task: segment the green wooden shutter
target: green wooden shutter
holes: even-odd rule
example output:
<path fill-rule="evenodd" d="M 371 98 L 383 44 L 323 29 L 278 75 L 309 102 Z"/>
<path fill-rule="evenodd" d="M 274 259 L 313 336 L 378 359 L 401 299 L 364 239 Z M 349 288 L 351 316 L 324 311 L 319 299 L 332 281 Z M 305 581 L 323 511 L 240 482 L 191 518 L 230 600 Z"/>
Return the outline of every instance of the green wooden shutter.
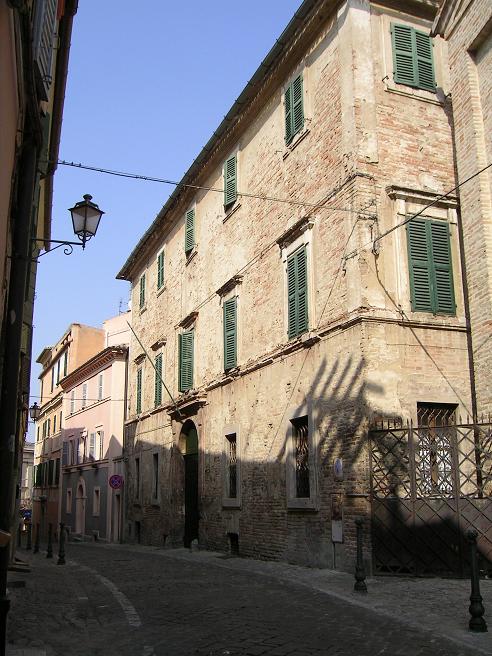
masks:
<path fill-rule="evenodd" d="M 307 257 L 306 248 L 302 247 L 289 257 L 287 261 L 288 308 L 288 334 L 289 338 L 300 335 L 308 330 L 308 297 L 307 274 Z"/>
<path fill-rule="evenodd" d="M 226 208 L 234 203 L 237 199 L 237 166 L 236 157 L 235 155 L 226 160 L 224 167 L 224 207 Z"/>
<path fill-rule="evenodd" d="M 416 69 L 414 57 L 413 38 L 413 28 L 406 25 L 391 24 L 391 28 L 393 51 L 394 77 L 395 82 L 406 85 L 415 86 L 416 82 Z"/>
<path fill-rule="evenodd" d="M 164 282 L 164 253 L 163 251 L 158 255 L 157 262 L 157 289 L 159 289 L 163 286 Z"/>
<path fill-rule="evenodd" d="M 185 253 L 188 254 L 193 248 L 195 244 L 195 211 L 196 210 L 192 209 L 186 212 L 185 227 Z"/>
<path fill-rule="evenodd" d="M 193 352 L 194 332 L 190 331 L 179 335 L 179 391 L 183 392 L 193 388 Z"/>
<path fill-rule="evenodd" d="M 432 250 L 433 278 L 433 309 L 435 313 L 451 314 L 455 314 L 456 307 L 455 302 L 451 256 L 449 230 L 448 224 L 444 222 L 431 221 L 428 226 Z"/>
<path fill-rule="evenodd" d="M 154 403 L 157 408 L 162 402 L 162 354 L 158 354 L 155 359 L 155 394 Z"/>
<path fill-rule="evenodd" d="M 145 304 L 145 274 L 143 274 L 140 279 L 139 300 L 139 308 L 143 308 Z"/>
<path fill-rule="evenodd" d="M 142 368 L 137 369 L 136 392 L 136 414 L 140 414 L 142 409 Z"/>
<path fill-rule="evenodd" d="M 432 40 L 429 35 L 415 30 L 414 34 L 415 40 L 416 65 L 417 73 L 417 77 L 416 82 L 418 87 L 427 90 L 434 91 L 436 86 L 434 73 L 433 56 L 432 52 L 433 46 Z"/>
<path fill-rule="evenodd" d="M 226 371 L 236 366 L 237 358 L 237 300 L 236 297 L 226 301 L 223 306 L 224 345 L 224 368 Z"/>
<path fill-rule="evenodd" d="M 304 123 L 303 100 L 303 79 L 301 74 L 289 85 L 285 92 L 285 140 L 288 145 L 294 136 L 303 128 Z"/>
<path fill-rule="evenodd" d="M 293 136 L 292 127 L 292 90 L 290 85 L 285 92 L 285 140 L 287 144 L 291 141 Z"/>
<path fill-rule="evenodd" d="M 414 219 L 406 225 L 407 236 L 411 297 L 412 311 L 432 311 L 431 276 L 430 256 L 427 235 L 426 220 L 418 219 Z"/>

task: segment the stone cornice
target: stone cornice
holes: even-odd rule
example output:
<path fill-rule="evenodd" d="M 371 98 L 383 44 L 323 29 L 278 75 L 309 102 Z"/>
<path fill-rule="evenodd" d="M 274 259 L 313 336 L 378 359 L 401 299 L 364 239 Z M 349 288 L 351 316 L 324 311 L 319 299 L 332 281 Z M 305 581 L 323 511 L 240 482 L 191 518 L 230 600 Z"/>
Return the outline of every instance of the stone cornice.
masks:
<path fill-rule="evenodd" d="M 297 221 L 289 228 L 277 239 L 277 243 L 281 250 L 288 246 L 292 243 L 303 233 L 308 230 L 313 228 L 314 224 L 314 217 L 303 217 Z"/>
<path fill-rule="evenodd" d="M 437 206 L 454 209 L 458 207 L 459 202 L 457 197 L 448 195 L 442 199 L 442 194 L 435 192 L 423 191 L 425 190 L 389 185 L 385 190 L 388 196 L 392 199 L 398 199 L 426 204 L 432 203 Z"/>
<path fill-rule="evenodd" d="M 215 293 L 221 297 L 223 297 L 238 285 L 242 283 L 243 277 L 242 275 L 236 274 L 220 287 Z"/>

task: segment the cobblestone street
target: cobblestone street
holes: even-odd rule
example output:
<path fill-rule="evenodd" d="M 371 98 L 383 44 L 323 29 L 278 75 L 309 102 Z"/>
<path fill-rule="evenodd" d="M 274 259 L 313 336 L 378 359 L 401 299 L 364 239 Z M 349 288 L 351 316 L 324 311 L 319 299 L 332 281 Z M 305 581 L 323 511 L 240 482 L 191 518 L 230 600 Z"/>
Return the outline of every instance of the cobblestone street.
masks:
<path fill-rule="evenodd" d="M 403 623 L 384 610 L 384 596 L 374 587 L 363 599 L 351 597 L 351 578 L 342 574 L 328 573 L 324 590 L 308 582 L 323 578 L 324 570 L 311 570 L 273 563 L 264 563 L 200 552 L 192 554 L 185 550 L 159 551 L 151 548 L 94 544 L 70 544 L 67 565 L 57 567 L 56 558 L 48 561 L 43 553 L 32 557 L 32 573 L 15 575 L 16 580 L 26 580 L 26 587 L 13 587 L 11 591 L 12 605 L 8 630 L 8 656 L 101 655 L 176 656 L 193 654 L 206 656 L 302 656 L 326 654 L 352 655 L 467 656 L 492 652 L 490 634 L 472 635 L 466 633 L 466 611 L 456 639 L 448 641 L 445 615 L 440 632 L 438 623 L 429 630 L 419 628 L 418 616 L 410 609 L 409 614 L 417 623 Z M 452 582 L 461 590 L 466 582 Z M 491 590 L 486 580 L 486 594 Z M 346 587 L 347 599 L 341 597 Z M 396 610 L 401 600 L 395 600 Z"/>

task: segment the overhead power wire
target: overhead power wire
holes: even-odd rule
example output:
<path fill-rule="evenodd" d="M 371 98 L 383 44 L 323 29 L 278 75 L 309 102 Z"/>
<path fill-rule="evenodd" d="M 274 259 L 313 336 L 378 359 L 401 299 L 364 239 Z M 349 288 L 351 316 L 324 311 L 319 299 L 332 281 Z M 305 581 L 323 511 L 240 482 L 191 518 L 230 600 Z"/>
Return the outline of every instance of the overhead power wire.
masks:
<path fill-rule="evenodd" d="M 422 214 L 427 210 L 439 202 L 482 173 L 492 166 L 492 162 L 466 179 L 444 194 L 439 196 L 416 213 L 406 218 L 402 221 L 370 241 L 355 249 L 345 256 L 346 260 L 353 258 L 359 253 L 370 245 L 374 245 L 399 228 L 404 226 Z"/>
<path fill-rule="evenodd" d="M 133 173 L 120 171 L 71 162 L 64 160 L 58 160 L 58 165 L 61 165 L 115 176 L 159 183 L 171 185 L 177 187 L 187 188 L 224 194 L 224 189 L 220 188 L 179 182 L 168 179 L 149 176 Z M 267 201 L 283 203 L 302 207 L 306 207 L 319 210 L 323 209 L 322 205 L 330 201 L 332 198 L 323 199 L 316 203 L 311 203 L 294 199 L 280 198 L 271 196 L 238 191 L 236 196 Z M 329 207 L 331 211 L 354 212 L 353 208 L 337 208 Z"/>

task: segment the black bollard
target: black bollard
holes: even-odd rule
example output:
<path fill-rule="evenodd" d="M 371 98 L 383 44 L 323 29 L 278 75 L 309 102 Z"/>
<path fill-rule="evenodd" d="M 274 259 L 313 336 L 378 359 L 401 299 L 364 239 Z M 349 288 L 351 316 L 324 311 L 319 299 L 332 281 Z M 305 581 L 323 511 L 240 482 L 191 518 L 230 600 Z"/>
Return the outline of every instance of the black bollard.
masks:
<path fill-rule="evenodd" d="M 38 522 L 36 525 L 36 536 L 33 553 L 35 553 L 35 554 L 39 552 L 40 544 L 40 525 Z"/>
<path fill-rule="evenodd" d="M 52 535 L 52 528 L 53 528 L 51 523 L 49 523 L 48 526 L 48 536 L 47 551 L 46 558 L 53 558 L 53 554 Z"/>
<path fill-rule="evenodd" d="M 469 529 L 466 534 L 470 545 L 471 571 L 471 590 L 469 612 L 471 616 L 469 623 L 469 630 L 475 632 L 487 632 L 487 625 L 483 617 L 485 611 L 482 601 L 482 597 L 480 593 L 479 575 L 477 545 L 477 540 L 478 532 L 473 529 Z"/>
<path fill-rule="evenodd" d="M 64 524 L 60 522 L 59 541 L 59 549 L 57 565 L 61 565 L 65 564 L 65 544 L 66 534 Z"/>
<path fill-rule="evenodd" d="M 356 529 L 357 551 L 355 574 L 356 581 L 354 585 L 354 591 L 365 593 L 367 593 L 367 587 L 365 581 L 366 576 L 363 559 L 362 540 L 363 540 L 362 529 L 363 522 L 362 518 L 355 519 Z"/>
<path fill-rule="evenodd" d="M 32 525 L 30 521 L 27 525 L 27 537 L 26 550 L 31 550 L 32 546 Z"/>

